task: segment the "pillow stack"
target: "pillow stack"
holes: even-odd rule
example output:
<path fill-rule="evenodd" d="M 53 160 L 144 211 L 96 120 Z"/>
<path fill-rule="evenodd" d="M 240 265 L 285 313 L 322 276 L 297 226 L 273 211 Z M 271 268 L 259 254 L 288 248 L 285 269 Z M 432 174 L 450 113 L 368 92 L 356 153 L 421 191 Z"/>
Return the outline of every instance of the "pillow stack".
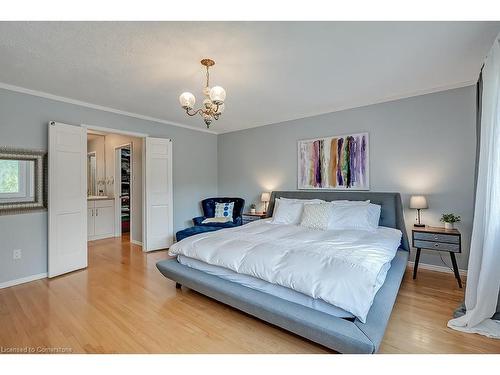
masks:
<path fill-rule="evenodd" d="M 354 201 L 342 200 L 327 202 L 317 199 L 308 200 L 280 198 L 275 200 L 275 207 L 273 217 L 271 223 L 276 224 L 285 224 L 298 225 L 312 229 L 325 230 L 362 230 L 373 231 L 378 228 L 381 210 L 381 206 L 369 202 L 371 201 Z"/>
<path fill-rule="evenodd" d="M 275 205 L 273 213 L 273 218 L 271 222 L 274 224 L 290 224 L 297 225 L 300 223 L 304 206 L 304 204 L 314 203 L 318 204 L 321 203 L 325 203 L 325 201 L 318 199 L 307 200 L 303 199 L 297 199 L 279 198 L 275 200 Z"/>

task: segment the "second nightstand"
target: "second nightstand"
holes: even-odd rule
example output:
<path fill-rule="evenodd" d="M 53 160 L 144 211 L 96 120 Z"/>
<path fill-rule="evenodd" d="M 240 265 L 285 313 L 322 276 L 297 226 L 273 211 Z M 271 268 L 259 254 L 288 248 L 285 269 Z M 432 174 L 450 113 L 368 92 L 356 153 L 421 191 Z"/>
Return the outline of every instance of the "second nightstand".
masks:
<path fill-rule="evenodd" d="M 253 221 L 266 218 L 267 216 L 265 212 L 260 212 L 252 213 L 248 212 L 242 214 L 242 220 L 243 224 L 246 224 Z"/>
<path fill-rule="evenodd" d="M 454 274 L 460 288 L 462 288 L 462 284 L 461 281 L 455 256 L 455 253 L 461 253 L 461 233 L 456 229 L 447 230 L 443 228 L 426 226 L 422 228 L 418 227 L 414 227 L 412 231 L 412 243 L 413 247 L 418 248 L 414 265 L 413 279 L 416 278 L 421 249 L 435 250 L 440 251 L 445 251 L 449 252 L 453 267 Z"/>

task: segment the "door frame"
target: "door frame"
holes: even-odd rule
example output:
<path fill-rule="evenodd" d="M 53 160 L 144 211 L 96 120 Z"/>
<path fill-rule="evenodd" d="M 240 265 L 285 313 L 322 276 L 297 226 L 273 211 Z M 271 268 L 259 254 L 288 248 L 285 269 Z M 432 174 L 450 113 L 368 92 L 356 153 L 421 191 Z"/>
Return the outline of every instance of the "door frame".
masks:
<path fill-rule="evenodd" d="M 135 224 L 132 217 L 133 187 L 134 176 L 133 159 L 134 152 L 133 147 L 133 141 L 125 144 L 119 145 L 114 147 L 114 180 L 113 187 L 114 191 L 115 209 L 115 237 L 122 237 L 121 216 L 121 154 L 119 155 L 121 148 L 130 147 L 130 175 L 129 198 L 130 213 L 129 217 L 130 223 L 130 227 L 129 231 L 130 235 L 130 242 L 138 242 L 132 238 L 132 229 Z M 116 178 L 120 175 L 119 179 Z M 143 144 L 144 140 L 142 140 Z"/>
<path fill-rule="evenodd" d="M 142 251 L 144 251 L 143 242 L 144 244 L 145 228 L 145 214 L 144 201 L 146 183 L 145 162 L 145 146 L 146 142 L 145 139 L 150 136 L 148 134 L 106 127 L 87 124 L 81 124 L 82 127 L 86 129 L 87 133 L 91 130 L 100 132 L 118 134 L 142 139 L 142 168 L 143 170 L 141 183 L 143 190 L 142 217 L 139 219 L 143 226 L 142 231 L 142 241 L 140 242 L 132 238 L 132 230 L 130 233 L 130 242 L 142 247 Z M 115 207 L 115 237 L 121 236 L 121 222 L 120 220 L 119 233 L 117 236 L 118 230 L 116 214 L 119 205 L 117 204 L 116 191 L 116 160 L 114 160 L 113 167 L 115 170 L 115 177 L 113 183 L 113 188 Z M 114 158 L 116 158 L 116 147 L 114 153 Z M 131 231 L 132 229 L 132 217 L 131 219 Z M 117 146 L 122 147 L 123 145 Z M 126 145 L 132 143 L 127 143 Z"/>

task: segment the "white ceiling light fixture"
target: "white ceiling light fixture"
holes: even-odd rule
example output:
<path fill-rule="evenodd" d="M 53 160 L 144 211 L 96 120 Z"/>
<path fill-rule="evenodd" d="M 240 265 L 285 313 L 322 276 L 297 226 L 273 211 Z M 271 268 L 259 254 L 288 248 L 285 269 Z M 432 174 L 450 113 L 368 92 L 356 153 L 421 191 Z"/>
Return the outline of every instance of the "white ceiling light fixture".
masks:
<path fill-rule="evenodd" d="M 213 120 L 218 120 L 224 109 L 224 103 L 226 96 L 224 88 L 217 86 L 210 88 L 209 83 L 209 68 L 216 63 L 212 60 L 208 58 L 201 60 L 201 64 L 206 67 L 206 85 L 203 92 L 206 97 L 203 101 L 203 107 L 195 111 L 192 111 L 196 101 L 195 96 L 189 92 L 184 92 L 179 96 L 179 100 L 182 107 L 186 112 L 187 115 L 191 116 L 195 116 L 196 114 L 200 114 L 204 121 L 208 130 Z"/>

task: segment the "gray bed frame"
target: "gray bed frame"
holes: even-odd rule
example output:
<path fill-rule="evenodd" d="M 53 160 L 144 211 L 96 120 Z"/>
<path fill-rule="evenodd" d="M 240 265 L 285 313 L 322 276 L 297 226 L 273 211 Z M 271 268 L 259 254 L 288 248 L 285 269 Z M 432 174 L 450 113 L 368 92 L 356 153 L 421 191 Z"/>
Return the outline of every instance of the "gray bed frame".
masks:
<path fill-rule="evenodd" d="M 376 353 L 380 346 L 407 264 L 409 253 L 409 245 L 405 225 L 401 197 L 399 193 L 322 191 L 276 191 L 271 194 L 271 198 L 267 213 L 270 217 L 273 211 L 275 199 L 281 197 L 307 199 L 317 198 L 329 201 L 342 199 L 355 200 L 369 200 L 375 204 L 381 205 L 380 225 L 400 229 L 403 234 L 401 244 L 392 262 L 384 283 L 377 294 L 364 324 L 357 319 L 351 320 L 340 318 L 240 285 L 180 264 L 175 258 L 158 262 L 157 267 L 164 276 L 176 282 L 177 287 L 183 285 L 244 312 L 341 353 Z"/>

